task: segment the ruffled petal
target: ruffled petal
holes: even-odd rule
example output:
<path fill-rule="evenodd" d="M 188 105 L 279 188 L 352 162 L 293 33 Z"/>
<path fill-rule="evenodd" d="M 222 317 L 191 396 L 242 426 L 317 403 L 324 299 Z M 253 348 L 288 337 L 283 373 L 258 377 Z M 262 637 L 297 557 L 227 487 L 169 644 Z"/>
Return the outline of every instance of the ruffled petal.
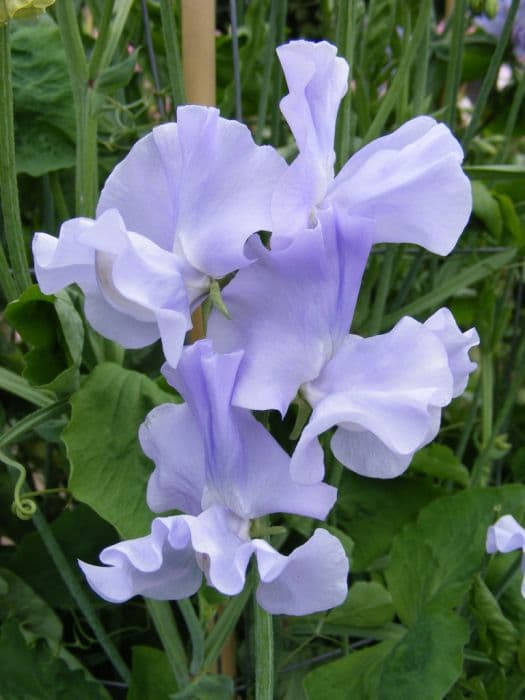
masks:
<path fill-rule="evenodd" d="M 108 178 L 99 200 L 98 213 L 114 207 L 119 210 L 128 228 L 150 239 L 163 248 L 183 257 L 194 268 L 213 277 L 220 277 L 251 262 L 242 250 L 250 234 L 271 228 L 270 201 L 276 183 L 286 168 L 286 163 L 272 147 L 256 145 L 247 127 L 235 121 L 221 118 L 217 109 L 191 105 L 177 109 L 177 124 L 160 125 L 138 142 Z"/>
<path fill-rule="evenodd" d="M 292 458 L 292 478 L 305 483 L 314 483 L 322 478 L 324 471 L 322 451 L 316 439 L 322 432 L 336 425 L 346 432 L 344 439 L 340 436 L 335 439 L 337 457 L 344 465 L 360 474 L 373 477 L 395 476 L 406 467 L 406 459 L 433 437 L 439 423 L 439 413 L 435 409 L 446 405 L 451 401 L 453 382 L 446 351 L 439 338 L 414 319 L 405 317 L 387 334 L 366 338 L 350 336 L 326 366 L 319 378 L 303 387 L 304 395 L 314 408 L 312 415 L 302 434 Z M 383 444 L 379 450 L 377 440 Z M 388 461 L 389 452 L 394 457 Z"/>
<path fill-rule="evenodd" d="M 338 539 L 323 529 L 317 529 L 309 540 L 286 557 L 280 554 L 263 540 L 254 540 L 261 582 L 257 589 L 256 595 L 259 605 L 272 614 L 303 615 L 326 610 L 341 604 L 347 596 L 347 578 L 349 570 L 349 564 L 343 548 Z"/>
<path fill-rule="evenodd" d="M 94 224 L 93 220 L 85 218 L 77 218 L 65 222 L 61 227 L 59 237 L 51 236 L 45 233 L 35 233 L 32 244 L 36 277 L 41 290 L 46 294 L 52 294 L 73 283 L 79 284 L 83 289 L 92 291 L 97 288 L 96 277 L 94 268 L 95 260 L 94 251 L 89 247 L 81 243 L 79 239 L 83 233 L 92 229 Z"/>
<path fill-rule="evenodd" d="M 506 515 L 499 518 L 497 522 L 488 528 L 486 544 L 486 551 L 491 554 L 496 552 L 507 553 L 519 549 L 525 550 L 525 529 L 510 515 Z"/>
<path fill-rule="evenodd" d="M 317 377 L 326 362 L 348 333 L 363 272 L 370 246 L 372 224 L 368 220 L 348 218 L 333 210 L 320 212 L 320 221 L 315 229 L 305 230 L 286 250 L 270 252 L 260 260 L 238 273 L 234 279 L 223 291 L 223 298 L 233 320 L 229 320 L 214 310 L 208 322 L 208 334 L 218 352 L 229 352 L 239 349 L 245 350 L 234 396 L 234 404 L 253 409 L 278 409 L 283 415 L 301 384 Z"/>
<path fill-rule="evenodd" d="M 193 106 L 178 108 L 177 115 L 183 162 L 183 168 L 179 180 L 177 234 L 183 253 L 194 267 L 216 278 L 220 277 L 251 262 L 243 250 L 248 237 L 257 231 L 271 229 L 270 202 L 276 184 L 286 168 L 286 163 L 271 146 L 256 146 L 248 128 L 236 121 L 220 118 L 218 110 Z"/>
<path fill-rule="evenodd" d="M 441 308 L 424 323 L 425 327 L 437 335 L 446 349 L 454 383 L 453 390 L 453 398 L 461 395 L 467 386 L 469 374 L 477 368 L 477 364 L 471 361 L 469 355 L 469 349 L 478 345 L 480 341 L 475 327 L 463 333 L 459 329 L 451 312 L 446 308 Z"/>
<path fill-rule="evenodd" d="M 352 157 L 336 177 L 328 191 L 327 200 L 338 205 L 350 214 L 372 218 L 376 221 L 375 242 L 415 243 L 435 253 L 446 255 L 453 249 L 469 218 L 472 206 L 470 182 L 461 169 L 463 154 L 458 142 L 444 124 L 438 124 L 429 117 L 418 117 L 405 124 L 393 134 L 374 141 Z"/>
<path fill-rule="evenodd" d="M 274 224 L 272 241 L 276 242 L 282 236 L 286 241 L 291 234 L 307 227 L 310 213 L 313 207 L 321 202 L 334 175 L 335 152 L 333 147 L 337 114 L 340 103 L 348 88 L 348 65 L 344 59 L 337 57 L 336 47 L 324 41 L 317 43 L 299 40 L 281 46 L 276 50 L 288 84 L 289 92 L 280 102 L 281 109 L 295 137 L 299 150 L 299 155 L 284 175 L 275 192 L 272 207 Z"/>
<path fill-rule="evenodd" d="M 182 160 L 176 124 L 166 124 L 158 127 L 137 142 L 126 157 L 114 169 L 108 178 L 101 193 L 97 208 L 97 217 L 109 209 L 118 209 L 128 230 L 134 231 L 148 238 L 164 249 L 170 251 L 174 250 L 176 226 L 177 200 L 175 195 L 176 181 L 169 175 L 182 171 Z M 162 135 L 162 142 L 166 153 L 165 158 L 170 160 L 170 169 L 166 170 L 164 158 L 156 142 L 155 135 L 159 130 Z"/>
<path fill-rule="evenodd" d="M 245 409 L 231 406 L 231 399 L 236 384 L 241 352 L 224 355 L 215 354 L 209 341 L 201 341 L 185 349 L 177 370 L 164 366 L 163 371 L 169 382 L 178 389 L 187 402 L 186 411 L 181 411 L 182 407 L 166 406 L 154 410 L 148 418 L 149 435 L 157 447 L 144 446 L 146 453 L 155 460 L 157 467 L 151 479 L 148 494 L 155 500 L 149 504 L 153 508 L 181 507 L 171 500 L 180 485 L 181 473 L 188 471 L 185 463 L 202 460 L 202 488 L 198 497 L 203 509 L 218 503 L 245 520 L 277 512 L 295 513 L 323 519 L 335 502 L 336 490 L 325 484 L 310 486 L 296 484 L 290 477 L 290 458 L 265 428 Z M 177 449 L 179 443 L 183 446 L 183 460 L 179 468 Z M 174 491 L 168 485 L 174 483 Z"/>
<path fill-rule="evenodd" d="M 191 542 L 190 529 L 183 516 L 168 517 L 153 520 L 151 534 L 145 537 L 125 541 L 104 549 L 100 555 L 100 559 L 105 566 L 96 566 L 83 562 L 79 564 L 93 590 L 104 599 L 114 603 L 123 602 L 137 594 L 161 600 L 183 599 L 193 594 L 199 589 L 202 577 Z"/>
<path fill-rule="evenodd" d="M 198 515 L 201 511 L 201 501 L 204 488 L 205 468 L 205 455 L 201 429 L 188 405 L 164 404 L 153 409 L 139 429 L 139 438 L 143 451 L 155 464 L 155 468 L 148 481 L 147 500 L 149 507 L 155 512 L 161 512 L 173 509 L 192 515 Z"/>

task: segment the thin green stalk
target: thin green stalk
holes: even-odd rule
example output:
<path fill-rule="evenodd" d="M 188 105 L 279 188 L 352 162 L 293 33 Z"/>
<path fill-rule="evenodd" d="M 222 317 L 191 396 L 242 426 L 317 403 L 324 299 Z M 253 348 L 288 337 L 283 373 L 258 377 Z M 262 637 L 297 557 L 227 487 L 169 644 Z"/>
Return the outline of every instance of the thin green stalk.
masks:
<path fill-rule="evenodd" d="M 428 79 L 428 71 L 430 63 L 431 47 L 431 30 L 432 24 L 430 21 L 426 27 L 421 41 L 420 54 L 420 60 L 416 61 L 414 76 L 414 85 L 413 102 L 412 117 L 426 112 L 426 106 L 425 104 Z"/>
<path fill-rule="evenodd" d="M 56 4 L 57 19 L 65 52 L 72 88 L 75 108 L 76 124 L 76 166 L 75 179 L 76 201 L 76 214 L 80 216 L 94 216 L 98 191 L 97 182 L 98 171 L 97 160 L 97 120 L 92 111 L 90 94 L 93 90 L 89 86 L 89 69 L 83 46 L 75 10 L 75 5 L 67 0 L 58 0 Z"/>
<path fill-rule="evenodd" d="M 204 633 L 202 627 L 191 600 L 187 599 L 183 599 L 177 602 L 179 609 L 183 617 L 190 636 L 192 647 L 192 658 L 190 666 L 190 671 L 192 675 L 198 674 L 203 667 L 205 646 Z"/>
<path fill-rule="evenodd" d="M 99 643 L 117 672 L 126 683 L 130 683 L 131 677 L 130 672 L 113 642 L 103 627 L 93 607 L 79 581 L 78 576 L 73 570 L 58 543 L 48 523 L 38 509 L 33 518 L 34 524 L 45 546 L 47 551 L 54 563 L 68 590 L 80 609 Z"/>
<path fill-rule="evenodd" d="M 466 0 L 457 0 L 454 8 L 454 12 L 452 20 L 452 33 L 449 58 L 447 69 L 444 92 L 445 116 L 445 122 L 454 130 L 455 123 L 457 96 L 461 78 L 462 62 L 467 15 L 466 10 Z"/>
<path fill-rule="evenodd" d="M 283 82 L 283 74 L 278 64 L 274 60 L 272 86 L 273 84 L 273 96 L 271 102 L 271 141 L 273 145 L 278 146 L 280 141 L 280 130 L 282 122 L 279 102 L 281 97 Z M 288 0 L 282 0 L 279 4 L 279 14 L 276 23 L 276 45 L 280 45 L 285 41 Z"/>
<path fill-rule="evenodd" d="M 0 185 L 0 198 L 2 209 L 4 228 L 13 274 L 11 275 L 4 253 L 0 257 L 0 273 L 6 278 L 2 280 L 2 285 L 9 299 L 14 298 L 32 283 L 31 277 L 29 273 L 20 214 L 15 153 L 13 109 L 13 99 L 10 46 L 9 39 L 9 24 L 0 25 L 0 164 L 1 168 Z"/>
<path fill-rule="evenodd" d="M 114 0 L 106 0 L 103 5 L 101 18 L 98 27 L 98 35 L 89 63 L 89 77 L 94 80 L 99 75 L 104 52 L 109 36 L 114 6 Z"/>
<path fill-rule="evenodd" d="M 456 455 L 459 460 L 462 461 L 471 435 L 473 430 L 476 418 L 479 402 L 481 398 L 481 381 L 478 381 L 474 393 L 458 444 Z"/>
<path fill-rule="evenodd" d="M 396 255 L 396 250 L 390 246 L 384 254 L 382 269 L 375 297 L 373 309 L 369 325 L 369 334 L 374 335 L 379 333 L 382 326 L 387 299 L 390 288 Z"/>
<path fill-rule="evenodd" d="M 165 650 L 167 657 L 177 683 L 179 691 L 189 684 L 189 674 L 187 668 L 187 658 L 173 614 L 170 604 L 166 601 L 156 600 L 145 598 L 146 606 L 155 626 L 157 632 Z"/>
<path fill-rule="evenodd" d="M 507 159 L 511 145 L 511 141 L 517 121 L 519 112 L 525 97 L 525 69 L 523 69 L 512 101 L 505 125 L 502 143 L 493 162 L 501 163 Z"/>
<path fill-rule="evenodd" d="M 175 108 L 179 105 L 186 103 L 184 87 L 182 64 L 175 17 L 173 0 L 160 0 L 161 22 L 167 61 L 168 73 L 171 94 Z"/>
<path fill-rule="evenodd" d="M 264 56 L 264 66 L 262 86 L 259 98 L 257 122 L 255 139 L 258 144 L 262 143 L 264 127 L 266 123 L 266 119 L 270 90 L 272 83 L 271 76 L 274 63 L 277 33 L 277 27 L 279 4 L 279 0 L 271 0 L 269 28 Z"/>
<path fill-rule="evenodd" d="M 120 40 L 131 8 L 133 4 L 133 0 L 118 0 L 115 15 L 107 31 L 100 33 L 97 42 L 101 43 L 100 56 L 96 55 L 96 48 L 93 55 L 96 59 L 95 65 L 89 65 L 89 76 L 95 79 L 109 66 L 116 51 Z M 105 16 L 103 16 L 101 24 L 104 30 Z"/>
<path fill-rule="evenodd" d="M 465 152 L 468 150 L 468 147 L 478 128 L 492 88 L 496 80 L 498 71 L 502 60 L 505 49 L 509 41 L 515 16 L 519 8 L 520 0 L 512 0 L 512 4 L 507 15 L 502 32 L 498 40 L 483 81 L 480 90 L 470 121 L 462 140 L 462 145 Z"/>
<path fill-rule="evenodd" d="M 482 448 L 488 444 L 492 433 L 493 417 L 493 401 L 494 379 L 493 357 L 492 352 L 482 352 L 481 357 L 481 375 L 482 397 Z"/>
<path fill-rule="evenodd" d="M 236 0 L 230 0 L 230 12 L 232 43 L 232 52 L 234 76 L 235 98 L 235 119 L 242 122 L 242 97 L 241 74 L 239 51 L 238 29 L 237 14 L 237 7 Z"/>
<path fill-rule="evenodd" d="M 227 639 L 235 627 L 249 599 L 255 584 L 254 577 L 249 575 L 243 590 L 238 596 L 233 597 L 223 609 L 217 622 L 206 639 L 204 668 L 208 669 L 212 666 L 219 656 Z"/>
<path fill-rule="evenodd" d="M 53 404 L 55 400 L 52 393 L 44 390 L 39 389 L 30 385 L 27 380 L 15 373 L 5 368 L 0 367 L 0 389 L 13 394 L 39 407 L 45 407 Z"/>
<path fill-rule="evenodd" d="M 508 419 L 523 383 L 525 380 L 525 332 L 515 353 L 515 365 L 516 369 L 514 375 L 507 391 L 500 409 L 493 424 L 490 438 L 486 444 L 484 445 L 473 466 L 471 477 L 471 486 L 476 486 L 482 483 L 489 470 L 492 453 L 503 426 Z"/>
<path fill-rule="evenodd" d="M 352 92 L 351 85 L 353 77 L 353 69 L 357 32 L 357 0 L 349 0 L 349 2 L 339 0 L 337 8 L 336 41 L 340 55 L 344 56 L 349 65 L 348 90 L 342 102 L 337 122 L 336 137 L 337 171 L 348 159 L 351 152 L 351 143 L 352 125 L 351 121 L 352 111 Z"/>
<path fill-rule="evenodd" d="M 65 221 L 70 218 L 70 214 L 60 182 L 60 177 L 57 171 L 50 173 L 50 186 L 54 201 L 57 216 L 59 221 Z"/>
<path fill-rule="evenodd" d="M 103 649 L 111 663 L 121 678 L 128 684 L 131 679 L 131 675 L 119 652 L 98 618 L 96 613 L 80 582 L 78 574 L 74 571 L 56 539 L 51 527 L 35 504 L 32 520 L 41 539 L 58 572 L 72 597 L 80 609 L 98 642 Z M 10 465 L 9 470 L 14 482 L 19 480 L 19 469 L 14 469 Z M 27 491 L 27 487 L 23 487 L 22 492 Z"/>
<path fill-rule="evenodd" d="M 61 413 L 67 407 L 67 402 L 63 400 L 37 410 L 25 416 L 14 424 L 14 425 L 3 432 L 0 436 L 0 446 L 1 448 L 18 441 L 29 432 L 56 415 Z"/>
<path fill-rule="evenodd" d="M 413 259 L 407 273 L 403 276 L 403 280 L 399 290 L 391 306 L 392 310 L 402 307 L 411 288 L 418 274 L 425 259 L 425 250 L 421 248 L 413 257 Z"/>
<path fill-rule="evenodd" d="M 399 94 L 406 80 L 418 52 L 424 32 L 430 20 L 430 16 L 432 7 L 432 0 L 424 0 L 417 19 L 412 36 L 412 41 L 409 42 L 407 50 L 402 57 L 397 70 L 388 91 L 382 100 L 376 115 L 364 138 L 364 143 L 367 143 L 379 136 L 383 130 L 387 120 L 399 97 Z"/>
<path fill-rule="evenodd" d="M 275 672 L 274 651 L 273 616 L 261 608 L 256 601 L 254 595 L 254 621 L 255 643 L 255 696 L 256 700 L 274 700 L 274 680 Z"/>

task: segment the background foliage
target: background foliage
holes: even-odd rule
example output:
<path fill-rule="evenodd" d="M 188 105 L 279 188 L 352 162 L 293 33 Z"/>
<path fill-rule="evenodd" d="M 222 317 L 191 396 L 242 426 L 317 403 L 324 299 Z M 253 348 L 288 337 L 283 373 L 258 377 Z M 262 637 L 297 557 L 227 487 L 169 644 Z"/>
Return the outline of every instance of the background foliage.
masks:
<path fill-rule="evenodd" d="M 488 36 L 473 25 L 473 12 L 463 0 L 446 19 L 443 2 L 380 0 L 236 0 L 238 32 L 231 31 L 231 3 L 217 3 L 217 101 L 223 116 L 242 118 L 260 143 L 274 143 L 288 159 L 294 156 L 292 140 L 277 107 L 285 88 L 274 50 L 281 42 L 297 37 L 332 40 L 351 64 L 351 89 L 343 103 L 336 136 L 339 166 L 363 144 L 423 112 L 447 122 L 463 143 L 474 196 L 474 214 L 456 250 L 444 260 L 411 246 L 376 247 L 369 262 L 353 329 L 367 335 L 385 330 L 406 313 L 423 319 L 446 303 L 464 328 L 475 325 L 480 332 L 479 366 L 464 394 L 447 409 L 438 441 L 418 454 L 405 476 L 390 482 L 362 478 L 347 472 L 327 453 L 329 480 L 342 490 L 327 527 L 340 536 L 351 558 L 351 589 L 345 605 L 324 615 L 276 619 L 278 697 L 284 700 L 364 700 L 519 699 L 525 692 L 525 604 L 520 594 L 519 558 L 512 555 L 489 557 L 484 552 L 485 529 L 502 513 L 525 518 L 525 390 L 525 330 L 523 308 L 525 225 L 525 70 L 513 58 L 511 45 Z M 179 688 L 165 650 L 159 611 L 137 599 L 115 607 L 96 598 L 81 581 L 75 559 L 95 560 L 101 548 L 119 538 L 144 534 L 152 517 L 144 503 L 145 485 L 152 466 L 137 446 L 137 427 L 153 405 L 179 399 L 159 376 L 160 348 L 124 352 L 85 325 L 79 291 L 69 290 L 50 298 L 31 286 L 7 306 L 0 327 L 0 413 L 4 426 L 0 439 L 0 528 L 0 668 L 0 696 L 8 700 L 65 698 L 151 700 L 253 696 L 253 613 L 244 594 L 230 601 L 205 587 L 189 604 L 172 608 L 191 665 L 192 683 Z M 173 37 L 166 36 L 165 7 L 175 27 L 181 26 L 178 3 L 153 1 L 58 0 L 48 14 L 30 22 L 12 22 L 10 36 L 21 213 L 26 249 L 35 230 L 56 233 L 61 221 L 76 214 L 91 214 L 98 186 L 137 139 L 158 123 L 172 118 L 182 98 Z M 39 492 L 33 521 L 17 518 L 10 507 L 21 464 L 27 469 L 27 490 Z M 304 518 L 283 517 L 289 547 L 315 527 Z M 282 421 L 273 413 L 265 417 L 287 449 L 296 406 Z M 234 81 L 233 44 L 239 47 L 240 80 Z M 69 5 L 80 43 L 75 47 L 65 5 Z M 233 655 L 237 671 L 229 672 Z"/>

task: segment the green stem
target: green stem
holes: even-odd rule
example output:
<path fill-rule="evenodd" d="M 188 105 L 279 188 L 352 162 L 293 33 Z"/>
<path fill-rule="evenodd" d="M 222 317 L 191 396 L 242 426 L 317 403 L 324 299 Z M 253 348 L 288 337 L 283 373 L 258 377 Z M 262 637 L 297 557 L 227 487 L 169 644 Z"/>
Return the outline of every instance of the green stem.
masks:
<path fill-rule="evenodd" d="M 206 641 L 204 667 L 205 669 L 209 669 L 215 662 L 224 646 L 227 639 L 235 627 L 249 599 L 255 583 L 254 576 L 249 576 L 242 592 L 237 596 L 231 599 L 222 611 L 217 622 L 212 629 Z"/>
<path fill-rule="evenodd" d="M 337 122 L 336 137 L 337 171 L 341 168 L 350 156 L 352 127 L 351 120 L 352 104 L 351 106 L 352 94 L 351 84 L 353 77 L 353 70 L 357 31 L 357 4 L 356 0 L 345 1 L 339 0 L 337 8 L 336 42 L 340 53 L 347 61 L 349 65 L 348 90 L 342 102 Z"/>
<path fill-rule="evenodd" d="M 521 106 L 525 97 L 525 69 L 523 69 L 513 98 L 505 126 L 502 143 L 495 159 L 495 163 L 502 163 L 507 159 L 510 149 L 512 136 L 515 128 Z"/>
<path fill-rule="evenodd" d="M 264 58 L 264 65 L 262 87 L 259 98 L 257 123 L 255 137 L 256 143 L 261 144 L 263 139 L 263 133 L 266 121 L 268 102 L 271 87 L 272 83 L 271 78 L 275 54 L 277 32 L 278 12 L 278 4 L 277 0 L 272 0 L 270 8 L 270 13 L 269 26 Z"/>
<path fill-rule="evenodd" d="M 78 578 L 78 574 L 74 571 L 56 539 L 51 527 L 35 504 L 34 514 L 32 520 L 39 535 L 47 551 L 70 594 L 83 614 L 95 637 L 120 677 L 128 684 L 131 679 L 130 672 L 113 642 L 103 627 L 96 614 L 93 607 Z M 10 470 L 14 483 L 18 481 L 20 468 L 16 468 L 16 475 L 10 465 Z"/>
<path fill-rule="evenodd" d="M 91 98 L 92 89 L 89 85 L 89 69 L 84 50 L 75 11 L 75 5 L 68 0 L 58 0 L 56 4 L 57 17 L 69 71 L 75 107 L 76 125 L 76 170 L 75 179 L 76 201 L 76 214 L 80 216 L 93 216 L 95 211 L 98 189 L 97 179 L 98 175 L 97 156 L 97 120 L 92 109 Z"/>
<path fill-rule="evenodd" d="M 512 4 L 507 15 L 504 26 L 493 53 L 474 108 L 470 122 L 466 130 L 462 141 L 462 145 L 465 152 L 468 150 L 468 147 L 478 128 L 485 107 L 492 88 L 496 79 L 505 49 L 509 41 L 515 16 L 519 8 L 520 0 L 513 0 Z"/>
<path fill-rule="evenodd" d="M 9 36 L 9 24 L 0 25 L 0 164 L 1 168 L 0 185 L 0 197 L 2 208 L 5 235 L 13 272 L 11 276 L 4 252 L 0 256 L 0 273 L 3 277 L 2 286 L 8 299 L 14 298 L 33 282 L 29 273 L 20 214 L 15 153 L 13 108 L 13 98 Z"/>
<path fill-rule="evenodd" d="M 203 666 L 204 658 L 204 633 L 201 624 L 190 599 L 183 599 L 178 601 L 178 607 L 183 617 L 190 636 L 192 647 L 192 658 L 190 666 L 190 672 L 194 675 L 198 674 Z"/>
<path fill-rule="evenodd" d="M 397 70 L 387 93 L 383 98 L 377 113 L 364 138 L 363 143 L 365 144 L 378 137 L 381 133 L 392 110 L 395 106 L 410 69 L 418 53 L 422 38 L 429 21 L 432 8 L 432 4 L 431 0 L 424 0 L 417 19 L 412 35 L 412 39 L 408 44 L 407 50 L 402 57 Z"/>
<path fill-rule="evenodd" d="M 396 254 L 397 251 L 392 248 L 388 248 L 384 254 L 384 258 L 380 277 L 369 327 L 369 334 L 374 335 L 379 333 L 381 329 L 387 300 L 390 287 Z"/>
<path fill-rule="evenodd" d="M 183 78 L 183 72 L 174 9 L 173 0 L 160 0 L 161 23 L 162 27 L 167 63 L 171 94 L 173 100 L 174 108 L 186 102 Z"/>
<path fill-rule="evenodd" d="M 471 476 L 471 486 L 473 487 L 478 485 L 484 481 L 486 475 L 490 468 L 491 456 L 497 439 L 503 427 L 510 415 L 522 386 L 525 379 L 525 332 L 515 353 L 515 372 L 500 409 L 493 424 L 490 438 L 486 444 L 484 445 L 473 466 Z"/>
<path fill-rule="evenodd" d="M 445 116 L 445 122 L 454 130 L 456 111 L 457 95 L 461 78 L 462 60 L 464 44 L 464 38 L 466 23 L 466 0 L 457 0 L 454 10 L 450 51 L 444 92 Z"/>
<path fill-rule="evenodd" d="M 172 610 L 169 603 L 165 601 L 149 599 L 145 599 L 147 608 L 166 653 L 170 665 L 177 683 L 179 691 L 189 684 L 189 673 L 188 675 L 186 654 L 174 619 Z"/>
<path fill-rule="evenodd" d="M 274 700 L 274 677 L 275 673 L 274 664 L 274 651 L 273 620 L 272 616 L 260 607 L 256 601 L 254 595 L 254 618 L 255 640 L 255 696 L 256 700 Z"/>
<path fill-rule="evenodd" d="M 114 6 L 114 0 L 106 0 L 103 6 L 102 13 L 98 28 L 98 35 L 89 63 L 89 77 L 93 80 L 97 78 L 101 71 L 102 60 L 109 36 Z"/>

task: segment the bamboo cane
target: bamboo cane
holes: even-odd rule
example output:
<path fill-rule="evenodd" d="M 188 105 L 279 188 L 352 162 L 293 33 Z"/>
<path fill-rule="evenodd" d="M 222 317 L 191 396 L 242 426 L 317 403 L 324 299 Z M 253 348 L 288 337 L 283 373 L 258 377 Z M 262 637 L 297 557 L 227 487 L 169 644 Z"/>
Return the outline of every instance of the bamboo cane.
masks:
<path fill-rule="evenodd" d="M 182 51 L 184 83 L 186 96 L 188 103 L 209 106 L 214 106 L 216 99 L 215 37 L 215 0 L 182 0 Z M 204 327 L 202 311 L 199 307 L 192 315 L 193 328 L 189 334 L 192 342 L 204 337 Z"/>

